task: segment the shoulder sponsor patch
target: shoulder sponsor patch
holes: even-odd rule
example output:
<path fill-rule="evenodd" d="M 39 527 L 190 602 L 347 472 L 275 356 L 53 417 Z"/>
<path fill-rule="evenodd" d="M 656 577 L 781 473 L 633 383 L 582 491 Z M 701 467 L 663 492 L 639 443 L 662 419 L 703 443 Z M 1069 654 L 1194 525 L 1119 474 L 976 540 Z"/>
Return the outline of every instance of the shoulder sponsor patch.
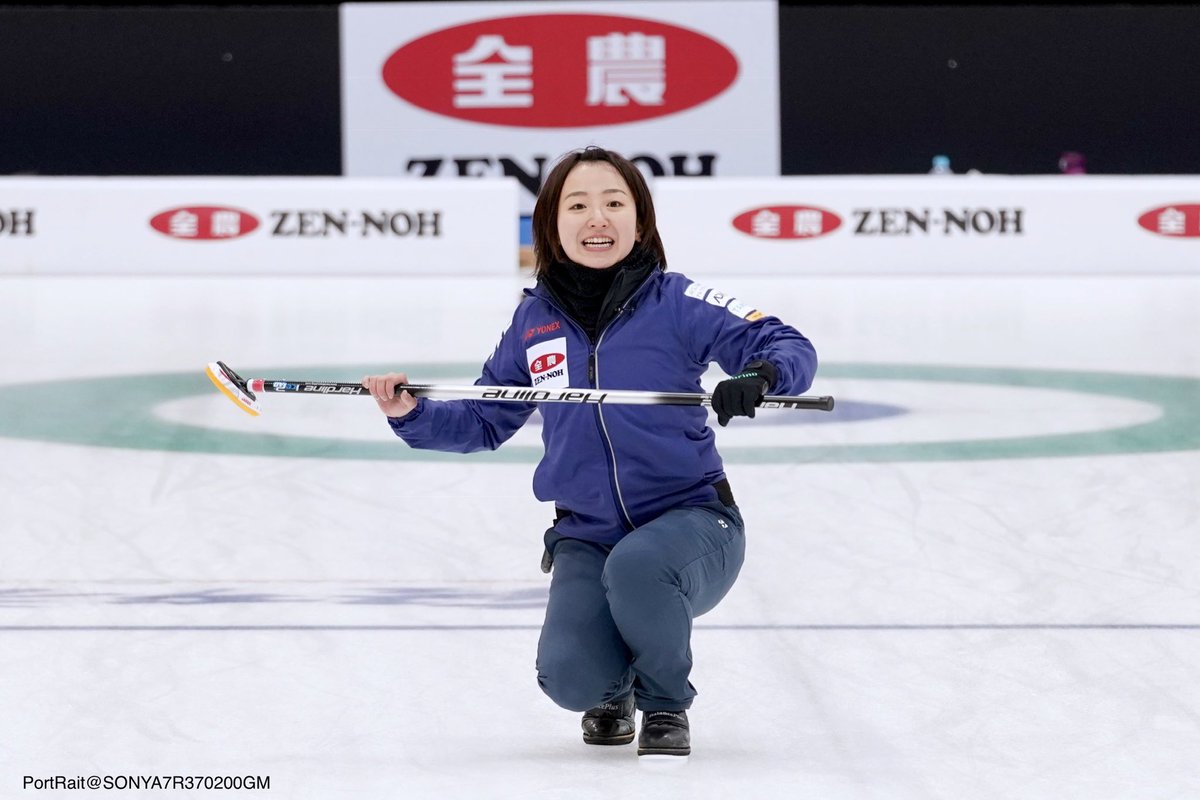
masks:
<path fill-rule="evenodd" d="M 567 341 L 565 336 L 540 342 L 526 349 L 528 368 L 532 387 L 552 387 L 565 388 L 570 386 L 567 357 L 566 355 Z"/>
<path fill-rule="evenodd" d="M 696 282 L 691 282 L 684 292 L 685 296 L 704 301 L 712 305 L 724 308 L 736 317 L 752 322 L 765 317 L 764 313 L 728 294 Z"/>

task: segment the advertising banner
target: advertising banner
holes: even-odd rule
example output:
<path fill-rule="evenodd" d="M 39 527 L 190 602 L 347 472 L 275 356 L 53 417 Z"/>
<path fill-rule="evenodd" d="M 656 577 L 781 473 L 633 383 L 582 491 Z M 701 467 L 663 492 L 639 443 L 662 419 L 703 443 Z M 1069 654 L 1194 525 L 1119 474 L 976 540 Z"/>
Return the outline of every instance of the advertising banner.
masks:
<path fill-rule="evenodd" d="M 333 274 L 512 275 L 518 266 L 517 183 L 505 178 L 453 184 L 411 180 L 355 180 L 336 178 L 13 178 L 0 180 L 0 273 Z"/>
<path fill-rule="evenodd" d="M 671 265 L 689 274 L 722 273 L 782 275 L 822 274 L 985 273 L 1053 274 L 1072 273 L 1200 273 L 1200 179 L 1189 177 L 1080 176 L 966 176 L 929 176 L 784 177 L 772 179 L 657 179 L 653 187 L 658 223 Z"/>
<path fill-rule="evenodd" d="M 570 150 L 598 144 L 634 159 L 647 175 L 738 176 L 779 175 L 777 3 L 773 0 L 647 2 L 483 2 L 349 3 L 341 5 L 344 175 L 351 176 L 397 176 L 454 179 L 504 175 L 521 183 L 521 214 L 531 213 L 537 189 L 556 158 Z"/>

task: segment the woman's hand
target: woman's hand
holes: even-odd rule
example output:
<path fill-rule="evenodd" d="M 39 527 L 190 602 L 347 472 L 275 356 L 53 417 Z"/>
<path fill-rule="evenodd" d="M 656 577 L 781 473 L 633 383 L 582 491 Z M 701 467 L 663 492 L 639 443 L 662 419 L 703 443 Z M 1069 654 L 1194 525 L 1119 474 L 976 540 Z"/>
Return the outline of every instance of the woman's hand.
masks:
<path fill-rule="evenodd" d="M 408 392 L 403 390 L 396 392 L 397 385 L 409 383 L 405 373 L 394 372 L 381 375 L 369 375 L 364 377 L 361 385 L 369 391 L 382 412 L 389 417 L 403 417 L 417 407 L 417 400 Z"/>

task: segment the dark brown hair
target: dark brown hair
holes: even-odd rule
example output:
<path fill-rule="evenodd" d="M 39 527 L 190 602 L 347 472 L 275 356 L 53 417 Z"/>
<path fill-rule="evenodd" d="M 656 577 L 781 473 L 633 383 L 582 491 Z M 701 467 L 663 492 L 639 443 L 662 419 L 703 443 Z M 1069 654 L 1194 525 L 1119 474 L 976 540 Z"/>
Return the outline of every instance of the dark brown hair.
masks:
<path fill-rule="evenodd" d="M 594 146 L 572 151 L 563 156 L 550 171 L 539 192 L 532 219 L 533 248 L 535 257 L 535 273 L 539 278 L 556 262 L 566 261 L 566 257 L 558 233 L 558 207 L 566 177 L 577 164 L 585 162 L 604 162 L 614 167 L 630 188 L 635 206 L 639 236 L 638 246 L 648 249 L 657 259 L 662 269 L 666 268 L 665 252 L 657 227 L 652 197 L 644 176 L 632 162 L 615 152 Z"/>

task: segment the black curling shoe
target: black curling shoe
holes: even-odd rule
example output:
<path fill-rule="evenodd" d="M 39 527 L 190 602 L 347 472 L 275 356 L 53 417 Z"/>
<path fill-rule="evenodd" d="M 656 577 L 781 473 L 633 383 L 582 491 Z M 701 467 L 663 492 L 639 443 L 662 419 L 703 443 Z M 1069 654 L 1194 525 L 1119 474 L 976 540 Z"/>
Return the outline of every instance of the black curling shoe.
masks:
<path fill-rule="evenodd" d="M 599 705 L 585 712 L 582 719 L 583 739 L 586 744 L 597 745 L 623 745 L 633 742 L 635 727 L 635 701 L 632 693 L 623 698 Z"/>
<path fill-rule="evenodd" d="M 662 711 L 644 712 L 641 731 L 638 743 L 638 756 L 688 756 L 690 752 L 690 731 L 686 711 Z"/>

